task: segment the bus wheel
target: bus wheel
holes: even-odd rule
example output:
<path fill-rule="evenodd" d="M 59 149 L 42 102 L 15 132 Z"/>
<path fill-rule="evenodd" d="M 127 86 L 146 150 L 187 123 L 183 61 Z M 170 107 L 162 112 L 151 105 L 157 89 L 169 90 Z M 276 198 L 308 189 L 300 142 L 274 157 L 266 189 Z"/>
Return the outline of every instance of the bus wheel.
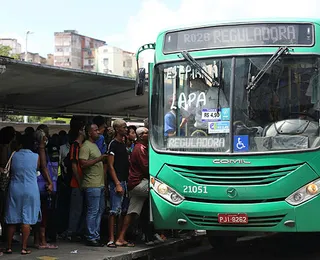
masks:
<path fill-rule="evenodd" d="M 214 249 L 221 250 L 233 247 L 236 243 L 237 241 L 237 237 L 235 236 L 212 236 L 208 235 L 208 240 L 210 244 Z"/>

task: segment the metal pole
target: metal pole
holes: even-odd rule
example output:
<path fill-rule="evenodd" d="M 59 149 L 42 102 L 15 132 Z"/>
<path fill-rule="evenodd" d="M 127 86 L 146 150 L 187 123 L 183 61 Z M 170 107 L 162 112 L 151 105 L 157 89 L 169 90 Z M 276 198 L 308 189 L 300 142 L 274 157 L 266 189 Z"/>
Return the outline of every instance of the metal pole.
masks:
<path fill-rule="evenodd" d="M 27 62 L 27 58 L 28 54 L 27 50 L 28 38 L 29 31 L 27 31 L 26 36 L 26 40 L 25 53 L 25 62 Z"/>
<path fill-rule="evenodd" d="M 229 143 L 230 149 L 230 153 L 233 153 L 234 149 L 233 145 L 234 131 L 233 123 L 234 121 L 234 111 L 233 107 L 235 88 L 235 75 L 236 63 L 236 59 L 237 58 L 233 57 L 231 63 L 231 71 L 232 71 L 230 83 L 230 102 L 229 100 L 230 108 L 230 126 L 229 139 L 230 145 Z"/>
<path fill-rule="evenodd" d="M 31 31 L 27 31 L 26 34 L 26 39 L 25 54 L 25 62 L 29 61 L 28 60 L 27 58 L 28 56 L 28 49 L 27 51 L 28 43 L 28 35 L 30 32 Z M 24 119 L 24 123 L 28 123 L 28 116 L 24 116 L 23 119 Z"/>
<path fill-rule="evenodd" d="M 33 34 L 33 32 L 31 31 L 27 31 L 26 34 L 26 41 L 25 56 L 25 62 L 29 61 L 28 60 L 28 36 L 29 34 Z"/>

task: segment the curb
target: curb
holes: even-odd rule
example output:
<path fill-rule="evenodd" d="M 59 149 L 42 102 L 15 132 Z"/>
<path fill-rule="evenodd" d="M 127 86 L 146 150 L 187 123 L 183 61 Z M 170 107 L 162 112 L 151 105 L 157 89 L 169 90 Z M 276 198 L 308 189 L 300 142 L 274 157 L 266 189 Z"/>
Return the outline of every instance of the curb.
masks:
<path fill-rule="evenodd" d="M 181 238 L 173 241 L 170 241 L 148 248 L 141 249 L 129 251 L 125 253 L 121 253 L 117 255 L 104 257 L 104 260 L 122 260 L 145 259 L 162 259 L 173 254 L 186 249 L 187 248 L 195 247 L 200 245 L 205 236 L 196 236 L 192 237 Z"/>

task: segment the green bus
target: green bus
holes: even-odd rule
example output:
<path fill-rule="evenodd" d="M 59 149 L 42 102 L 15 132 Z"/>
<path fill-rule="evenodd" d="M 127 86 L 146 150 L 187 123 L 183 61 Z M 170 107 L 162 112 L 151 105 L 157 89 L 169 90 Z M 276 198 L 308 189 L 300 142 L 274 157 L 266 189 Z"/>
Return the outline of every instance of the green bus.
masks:
<path fill-rule="evenodd" d="M 320 154 L 319 150 L 320 144 L 320 20 L 308 19 L 271 19 L 265 20 L 230 22 L 164 31 L 159 34 L 156 42 L 140 47 L 137 56 L 144 50 L 155 49 L 154 62 L 149 65 L 148 78 L 145 68 L 139 68 L 136 86 L 136 96 L 148 91 L 149 99 L 149 121 L 150 143 L 149 147 L 151 219 L 157 229 L 206 230 L 211 244 L 226 245 L 235 242 L 237 237 L 258 232 L 309 232 L 320 231 Z"/>

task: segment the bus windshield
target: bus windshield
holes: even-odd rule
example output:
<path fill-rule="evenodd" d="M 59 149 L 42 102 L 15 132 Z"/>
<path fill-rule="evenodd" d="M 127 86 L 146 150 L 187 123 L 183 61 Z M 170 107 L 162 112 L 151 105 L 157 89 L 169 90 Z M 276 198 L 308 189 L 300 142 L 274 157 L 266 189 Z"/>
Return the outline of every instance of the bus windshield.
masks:
<path fill-rule="evenodd" d="M 267 70 L 257 83 L 254 89 L 248 88 L 253 77 L 259 73 L 271 56 L 266 55 L 262 56 L 248 56 L 236 57 L 235 67 L 232 69 L 232 57 L 199 59 L 197 61 L 205 71 L 215 79 L 211 82 L 198 70 L 192 67 L 187 60 L 157 65 L 155 69 L 151 100 L 152 144 L 155 149 L 167 151 L 182 152 L 234 153 L 239 152 L 268 152 L 310 149 L 320 147 L 319 126 L 320 96 L 319 82 L 319 57 L 311 55 L 283 55 Z M 231 79 L 234 75 L 235 82 L 233 92 L 231 88 Z M 215 80 L 220 84 L 214 84 Z"/>

